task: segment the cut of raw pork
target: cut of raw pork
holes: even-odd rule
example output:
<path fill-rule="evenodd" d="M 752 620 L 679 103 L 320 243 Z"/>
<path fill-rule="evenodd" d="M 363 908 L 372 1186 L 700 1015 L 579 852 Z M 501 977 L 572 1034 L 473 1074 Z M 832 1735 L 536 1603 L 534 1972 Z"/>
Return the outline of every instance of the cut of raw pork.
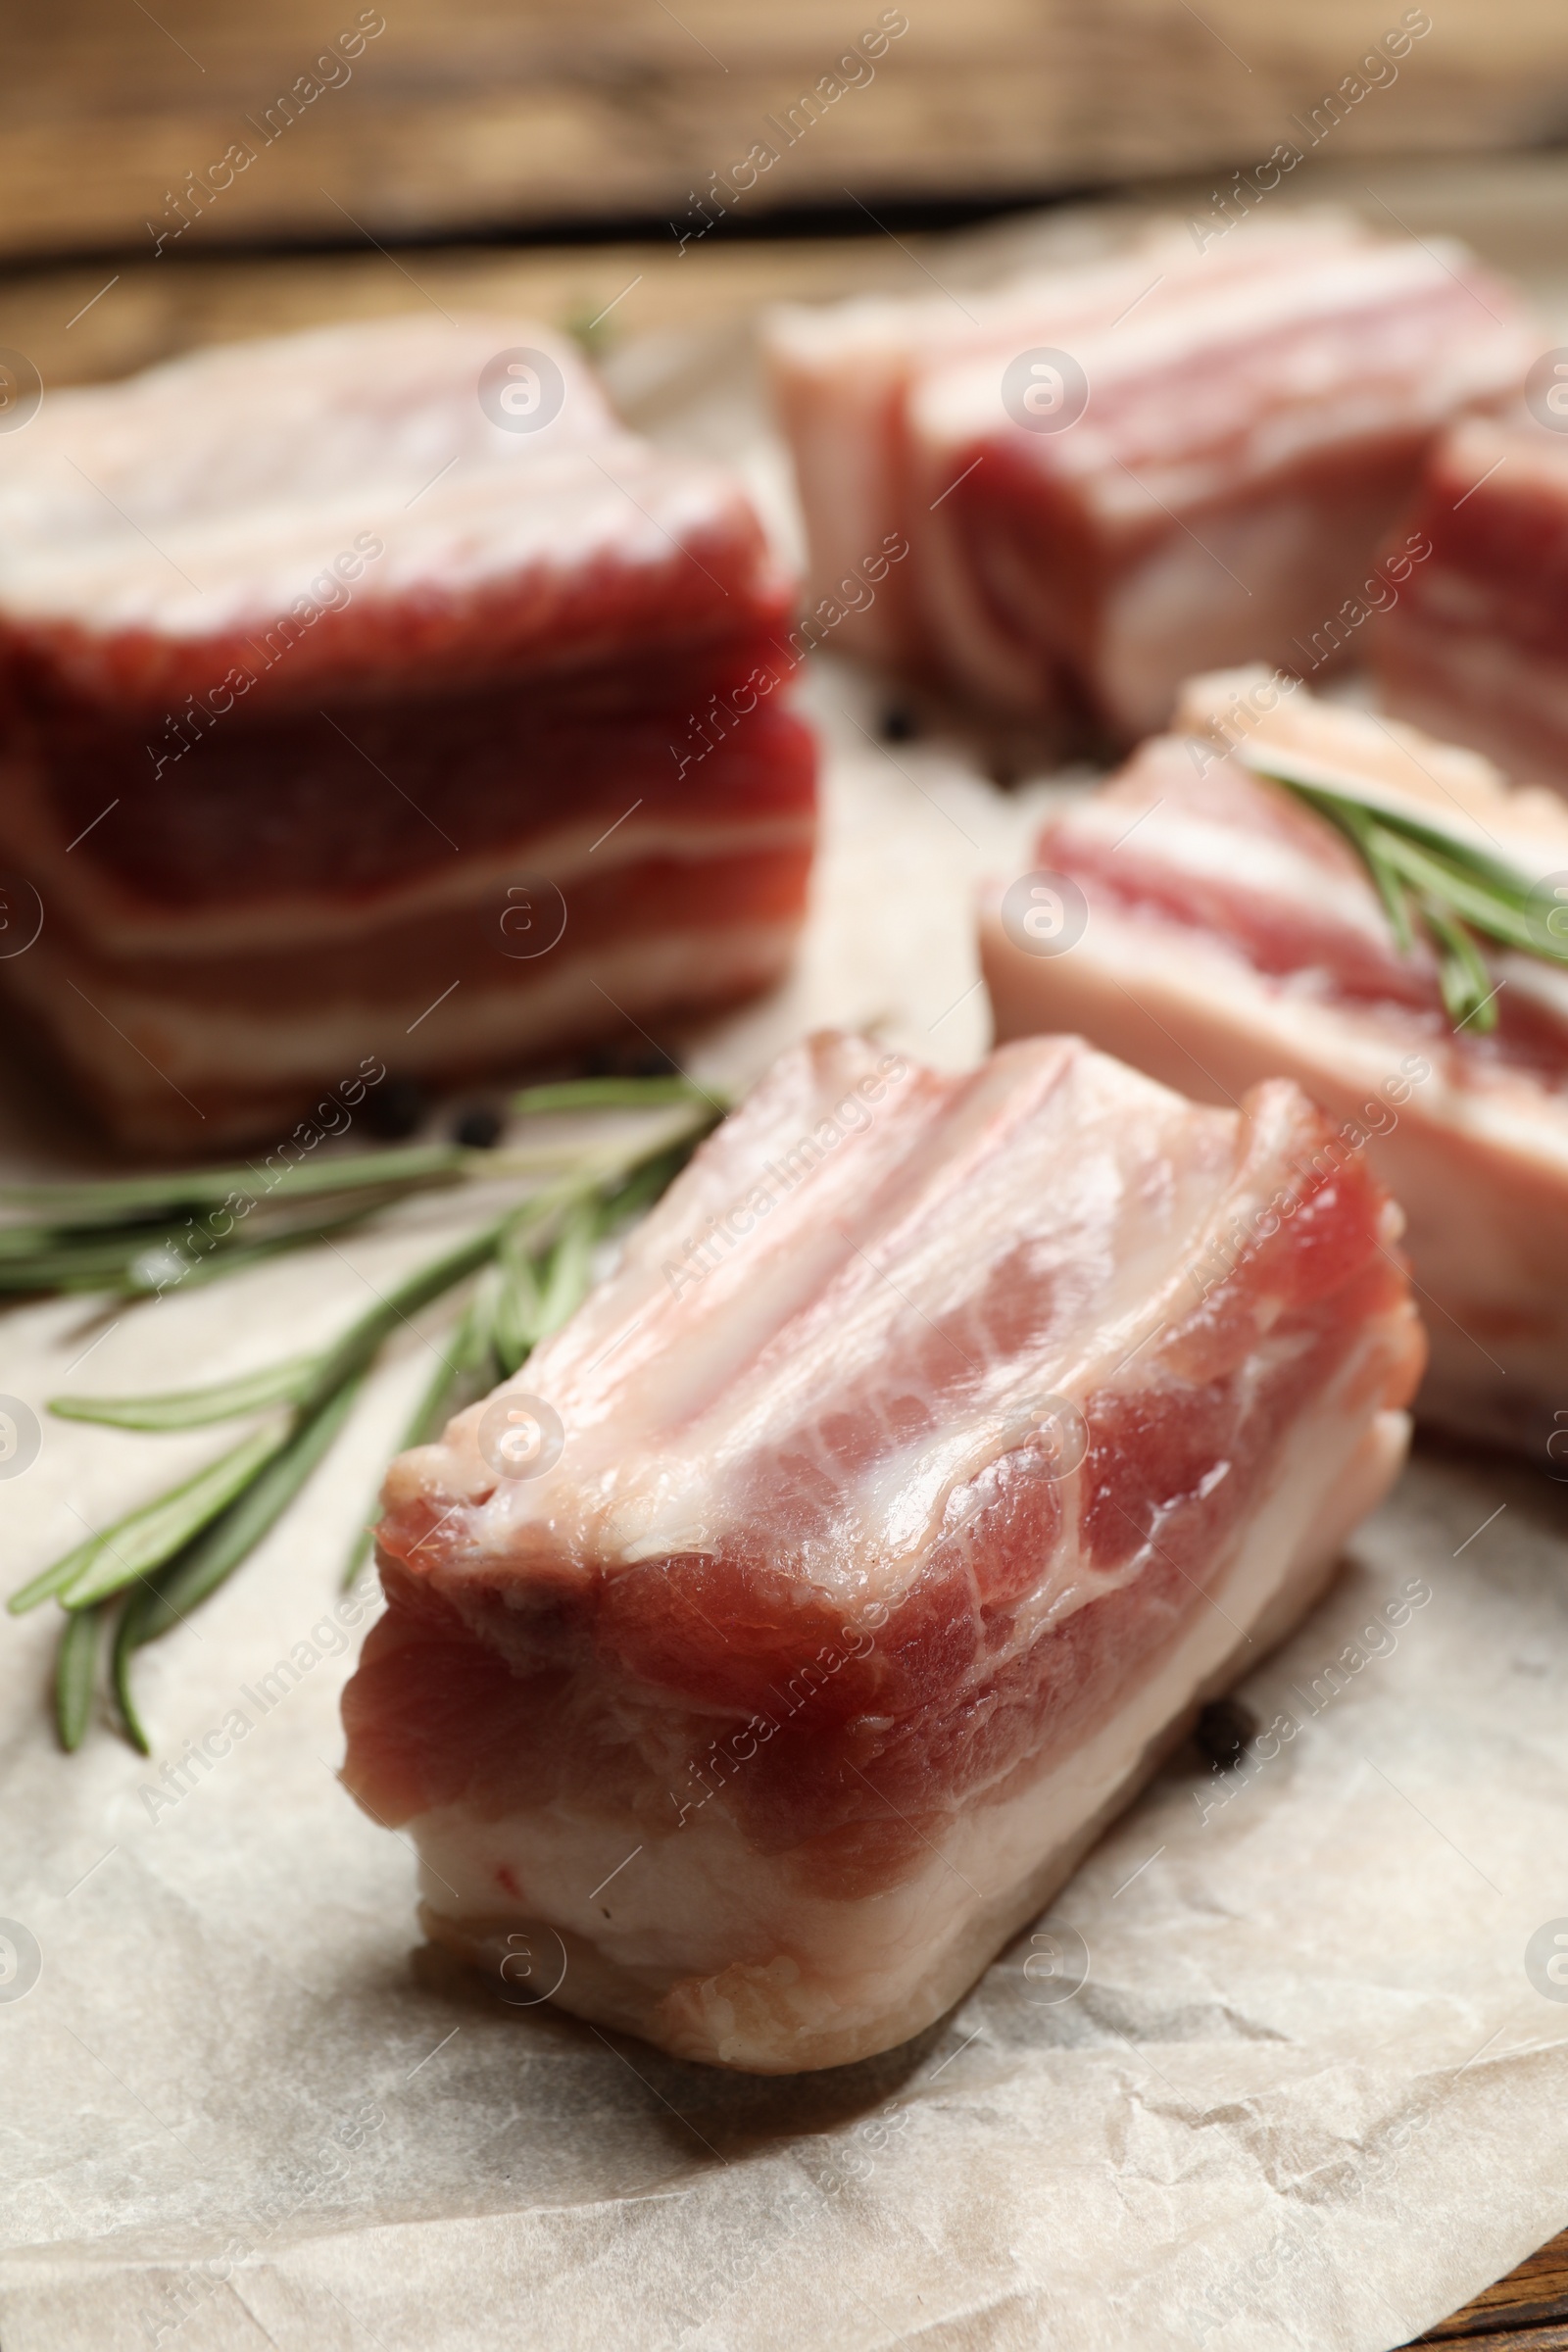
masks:
<path fill-rule="evenodd" d="M 1488 754 L 1518 779 L 1545 781 L 1568 796 L 1568 438 L 1522 411 L 1503 419 L 1471 418 L 1444 437 L 1432 453 L 1415 507 L 1399 526 L 1422 534 L 1433 552 L 1411 575 L 1398 601 L 1367 631 L 1372 659 L 1388 707 L 1425 728 Z"/>
<path fill-rule="evenodd" d="M 781 313 L 768 336 L 773 377 L 806 513 L 814 598 L 857 605 L 834 641 L 1002 711 L 1132 738 L 1166 720 L 1179 680 L 1199 666 L 1257 658 L 1280 664 L 1364 583 L 1378 542 L 1411 492 L 1430 440 L 1460 411 L 1513 393 L 1541 344 L 1513 297 L 1457 246 L 1375 238 L 1346 219 L 1248 222 L 1200 252 L 1188 230 L 1162 230 L 1114 258 L 1040 274 L 993 293 Z M 854 573 L 892 534 L 910 551 L 874 602 L 849 587 Z"/>
<path fill-rule="evenodd" d="M 388 320 L 201 353 L 119 385 L 51 394 L 29 426 L 0 439 L 0 851 L 17 938 L 43 912 L 36 944 L 0 961 L 0 982 L 121 1136 L 162 1148 L 260 1131 L 375 1054 L 405 1073 L 441 1076 L 509 1062 L 758 989 L 780 976 L 803 915 L 814 828 L 814 747 L 785 704 L 791 592 L 743 487 L 720 469 L 657 451 L 617 425 L 580 356 L 541 328 L 485 318 Z"/>
<path fill-rule="evenodd" d="M 1238 1110 L 1200 1107 L 1066 1037 L 1011 1045 L 967 1075 L 939 1074 L 852 1036 L 823 1034 L 789 1052 L 683 1173 L 581 1311 L 490 1401 L 392 1467 L 378 1536 L 388 1604 L 346 1694 L 347 1785 L 375 1819 L 407 1829 L 422 1854 L 425 1928 L 524 1998 L 531 1989 L 687 2057 L 762 2073 L 827 2067 L 891 2046 L 939 2017 L 1051 1894 L 1205 1698 L 1261 1656 L 1324 1586 L 1343 1539 L 1396 1473 L 1423 1345 L 1396 1246 L 1399 1216 L 1363 1162 L 1325 1179 L 1311 1164 L 1329 1130 L 1293 1085 L 1266 1083 Z M 496 1414 L 564 1440 L 532 1447 L 535 1477 L 497 1474 Z"/>
<path fill-rule="evenodd" d="M 1334 826 L 1246 764 L 1284 752 L 1469 838 L 1533 880 L 1568 876 L 1568 810 L 1546 791 L 1511 791 L 1488 761 L 1371 714 L 1315 701 L 1305 688 L 1257 669 L 1196 679 L 1181 695 L 1174 734 L 1148 742 L 1113 780 L 1049 820 L 1033 852 L 1037 872 L 1066 877 L 1087 903 L 1087 929 L 1061 953 L 1040 953 L 995 888 L 982 908 L 982 958 L 1001 1039 L 1070 1026 L 1152 1076 L 1206 1101 L 1234 1102 L 1266 1074 L 1294 1077 L 1340 1126 L 1337 1155 L 1368 1158 L 1405 1211 L 1407 1251 L 1429 1325 L 1432 1363 L 1416 1411 L 1453 1429 L 1547 1457 L 1568 1379 L 1568 972 L 1535 957 L 1489 947 L 1498 1022 L 1493 1034 L 1450 1027 L 1430 950 L 1401 955 L 1365 867 Z"/>

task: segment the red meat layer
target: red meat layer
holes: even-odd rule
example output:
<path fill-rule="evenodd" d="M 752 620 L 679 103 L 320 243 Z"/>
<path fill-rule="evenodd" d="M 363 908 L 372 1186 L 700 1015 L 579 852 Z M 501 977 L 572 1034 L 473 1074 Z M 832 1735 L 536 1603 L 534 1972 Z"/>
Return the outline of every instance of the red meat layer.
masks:
<path fill-rule="evenodd" d="M 59 852 L 92 826 L 72 858 L 153 906 L 242 905 L 324 889 L 348 904 L 417 878 L 445 858 L 517 847 L 567 824 L 601 830 L 641 801 L 641 818 L 701 826 L 811 813 L 815 767 L 805 727 L 778 705 L 762 701 L 703 758 L 705 737 L 693 731 L 716 692 L 726 701 L 757 666 L 782 666 L 765 642 L 752 642 L 702 663 L 637 663 L 593 673 L 550 694 L 526 685 L 362 702 L 327 700 L 311 712 L 250 719 L 239 707 L 181 752 L 178 740 L 77 715 L 32 737 L 32 759 L 50 846 Z M 0 835 L 21 831 L 15 811 Z"/>
<path fill-rule="evenodd" d="M 772 1512 L 714 1550 L 607 1571 L 576 1563 L 494 1588 L 491 1602 L 510 1664 L 426 1579 L 434 1504 L 405 1509 L 380 1530 L 390 1610 L 371 1636 L 345 1703 L 351 1788 L 387 1822 L 459 1801 L 486 1818 L 562 1801 L 649 1802 L 635 1728 L 648 1715 L 672 1709 L 699 1776 L 714 1740 L 751 1740 L 756 1752 L 725 1788 L 726 1806 L 758 1850 L 798 1854 L 815 1888 L 857 1895 L 897 1881 L 961 1804 L 1008 1794 L 1009 1777 L 1040 1770 L 1136 1687 L 1222 1577 L 1230 1541 L 1259 1499 L 1294 1421 L 1330 1381 L 1371 1317 L 1396 1307 L 1406 1286 L 1380 1239 L 1385 1198 L 1362 1164 L 1328 1178 L 1304 1174 L 1295 1215 L 1240 1252 L 1204 1298 L 1143 1351 L 1138 1386 L 1110 1385 L 1091 1396 L 1076 1570 L 1091 1595 L 1019 1645 L 1015 1613 L 1057 1544 L 1064 1493 L 1015 1451 L 950 1502 L 948 1531 L 878 1627 L 849 1626 L 789 1559 L 791 1466 L 780 1460 Z M 1330 1132 L 1316 1117 L 1301 1120 L 1299 1166 Z"/>

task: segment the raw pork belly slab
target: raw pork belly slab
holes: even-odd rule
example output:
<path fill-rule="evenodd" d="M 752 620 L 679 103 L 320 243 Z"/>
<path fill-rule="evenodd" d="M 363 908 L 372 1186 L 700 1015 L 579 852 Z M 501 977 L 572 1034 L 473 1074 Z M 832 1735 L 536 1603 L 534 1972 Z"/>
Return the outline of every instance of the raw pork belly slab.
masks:
<path fill-rule="evenodd" d="M 1568 435 L 1544 427 L 1524 412 L 1506 419 L 1471 418 L 1443 438 L 1431 455 L 1414 510 L 1403 521 L 1425 536 L 1433 552 L 1410 575 L 1399 601 L 1368 630 L 1369 649 L 1388 706 L 1425 728 L 1487 753 L 1515 777 L 1544 780 L 1568 796 Z"/>
<path fill-rule="evenodd" d="M 813 839 L 814 754 L 805 726 L 783 707 L 790 593 L 742 487 L 722 471 L 657 451 L 620 428 L 572 347 L 526 323 L 483 318 L 383 321 L 198 354 L 119 385 L 48 395 L 37 419 L 0 444 L 0 868 L 45 915 L 37 945 L 0 962 L 0 982 L 121 1136 L 160 1148 L 262 1131 L 374 1054 L 402 1072 L 441 1077 L 504 1063 L 767 986 L 785 968 L 802 915 Z M 481 406 L 481 371 L 520 349 L 543 356 L 531 377 L 502 378 L 499 399 L 560 410 L 536 430 L 510 430 Z M 745 709 L 751 713 L 710 748 L 700 722 L 713 699 Z"/>
<path fill-rule="evenodd" d="M 480 1447 L 481 1406 L 392 1468 L 378 1540 L 389 1603 L 345 1696 L 348 1787 L 378 1820 L 407 1828 L 421 1851 L 426 1930 L 503 1978 L 687 2057 L 765 2074 L 830 2066 L 894 2045 L 940 2016 L 1052 1892 L 1203 1700 L 1260 1655 L 1321 1590 L 1345 1534 L 1383 1494 L 1400 1461 L 1423 1345 L 1395 1245 L 1399 1217 L 1364 1164 L 1327 1182 L 1311 1166 L 1328 1127 L 1293 1085 L 1266 1083 L 1239 1110 L 1200 1107 L 1067 1037 L 1012 1044 L 969 1075 L 943 1075 L 838 1033 L 792 1049 L 676 1182 L 604 1284 L 510 1385 L 559 1415 L 564 1446 L 545 1476 L 499 1478 Z"/>
<path fill-rule="evenodd" d="M 807 516 L 814 596 L 832 600 L 890 532 L 910 548 L 889 588 L 843 626 L 838 641 L 1005 713 L 1063 720 L 1127 741 L 1166 720 L 1179 681 L 1197 667 L 1255 658 L 1281 663 L 1364 583 L 1378 541 L 1412 491 L 1431 438 L 1460 411 L 1517 388 L 1541 343 L 1512 297 L 1456 246 L 1376 239 L 1346 220 L 1246 223 L 1201 253 L 1187 230 L 1158 233 L 1131 252 L 982 295 L 782 313 L 769 336 L 773 374 Z M 1068 368 L 1029 381 L 1030 353 L 1066 354 Z"/>
<path fill-rule="evenodd" d="M 1065 953 L 1042 956 L 1019 945 L 995 890 L 982 910 L 982 956 L 1000 1038 L 1070 1026 L 1153 1076 L 1209 1102 L 1235 1102 L 1268 1073 L 1294 1077 L 1341 1127 L 1340 1155 L 1369 1159 L 1406 1214 L 1406 1248 L 1430 1331 L 1431 1366 L 1416 1411 L 1458 1431 L 1544 1455 L 1568 1383 L 1568 974 L 1537 958 L 1486 946 L 1498 990 L 1495 1032 L 1451 1031 L 1430 952 L 1401 956 L 1365 869 L 1335 827 L 1244 764 L 1242 754 L 1291 753 L 1462 834 L 1535 879 L 1568 873 L 1568 811 L 1546 791 L 1511 791 L 1486 760 L 1363 712 L 1315 702 L 1305 689 L 1258 670 L 1195 679 L 1180 698 L 1175 734 L 1147 743 L 1115 779 L 1049 821 L 1035 849 L 1035 868 L 1068 876 L 1087 900 L 1087 930 Z"/>

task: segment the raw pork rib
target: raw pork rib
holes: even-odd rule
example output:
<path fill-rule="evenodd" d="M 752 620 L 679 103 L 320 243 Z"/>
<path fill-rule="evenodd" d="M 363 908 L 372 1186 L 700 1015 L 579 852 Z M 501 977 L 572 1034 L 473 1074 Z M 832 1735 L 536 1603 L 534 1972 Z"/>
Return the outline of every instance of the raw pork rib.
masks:
<path fill-rule="evenodd" d="M 1372 658 L 1389 707 L 1424 727 L 1487 753 L 1516 777 L 1544 780 L 1568 795 L 1568 439 L 1522 413 L 1505 420 L 1476 418 L 1457 426 L 1432 453 L 1416 508 L 1404 520 L 1426 536 L 1433 554 L 1413 571 L 1398 603 L 1375 621 L 1368 633 Z"/>
<path fill-rule="evenodd" d="M 719 470 L 656 451 L 619 427 L 572 347 L 514 319 L 388 320 L 203 353 L 119 385 L 50 394 L 36 421 L 0 441 L 0 859 L 22 923 L 42 900 L 38 944 L 0 962 L 0 982 L 121 1135 L 153 1146 L 213 1143 L 292 1115 L 369 1054 L 404 1072 L 444 1075 L 509 1061 L 760 988 L 781 974 L 801 920 L 813 838 L 814 754 L 806 728 L 783 707 L 790 593 L 741 485 Z M 561 409 L 537 430 L 509 430 L 480 405 L 481 371 L 521 347 L 560 371 Z M 501 390 L 546 411 L 542 368 Z M 716 704 L 749 714 L 705 728 Z"/>
<path fill-rule="evenodd" d="M 1346 220 L 1246 223 L 1202 253 L 1186 230 L 1164 232 L 1110 260 L 1042 274 L 986 296 L 851 302 L 833 311 L 781 313 L 769 336 L 774 379 L 808 521 L 814 596 L 858 603 L 836 641 L 1005 712 L 1078 722 L 1127 741 L 1166 720 L 1179 680 L 1200 665 L 1255 658 L 1282 662 L 1363 584 L 1376 545 L 1412 489 L 1429 441 L 1459 411 L 1512 392 L 1540 347 L 1514 300 L 1457 247 L 1375 239 Z M 1057 352 L 1077 368 L 1088 407 L 1060 430 L 1034 429 L 1025 395 L 1066 418 L 1076 400 L 1066 382 L 1013 383 L 1032 352 Z M 854 596 L 849 577 L 893 534 L 910 551 L 874 604 Z"/>
<path fill-rule="evenodd" d="M 1544 1456 L 1568 1367 L 1568 973 L 1530 956 L 1487 949 L 1498 986 L 1496 1031 L 1452 1033 L 1430 954 L 1400 955 L 1364 867 L 1333 826 L 1242 762 L 1284 750 L 1413 807 L 1535 878 L 1568 873 L 1568 811 L 1547 792 L 1510 792 L 1487 761 L 1363 712 L 1315 702 L 1305 689 L 1258 670 L 1196 679 L 1183 691 L 1173 735 L 1147 743 L 1114 780 L 1046 824 L 1034 864 L 1075 881 L 1088 903 L 1087 931 L 1063 954 L 1040 955 L 1019 944 L 995 891 L 982 911 L 982 955 L 1000 1038 L 1071 1027 L 1157 1078 L 1205 1101 L 1234 1102 L 1267 1073 L 1292 1076 L 1341 1123 L 1342 1153 L 1368 1158 L 1405 1211 L 1407 1250 L 1429 1324 L 1432 1363 L 1416 1410 L 1449 1427 Z"/>
<path fill-rule="evenodd" d="M 546 1476 L 499 1479 L 477 1443 L 482 1406 L 393 1466 L 378 1537 L 389 1604 L 345 1697 L 349 1788 L 420 1846 L 427 1931 L 494 1971 L 526 1942 L 534 1984 L 582 2016 L 634 2030 L 679 2055 L 761 2073 L 825 2067 L 892 2046 L 938 2017 L 1053 1891 L 1204 1697 L 1260 1655 L 1322 1588 L 1344 1535 L 1382 1494 L 1400 1461 L 1422 1340 L 1394 1245 L 1399 1216 L 1364 1165 L 1327 1183 L 1310 1166 L 1327 1126 L 1289 1083 L 1260 1086 L 1239 1112 L 1199 1107 L 1066 1037 L 1014 1044 L 961 1077 L 913 1066 L 862 1039 L 827 1033 L 790 1051 L 673 1186 L 611 1277 L 510 1385 L 554 1408 L 565 1443 Z"/>

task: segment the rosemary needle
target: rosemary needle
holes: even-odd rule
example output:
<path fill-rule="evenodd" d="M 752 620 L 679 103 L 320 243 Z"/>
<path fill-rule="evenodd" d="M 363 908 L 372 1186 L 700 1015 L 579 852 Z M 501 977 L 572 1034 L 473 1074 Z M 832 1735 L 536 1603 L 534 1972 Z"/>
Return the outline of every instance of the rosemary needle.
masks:
<path fill-rule="evenodd" d="M 54 1596 L 67 1612 L 56 1671 L 55 1712 L 62 1744 L 73 1750 L 86 1735 L 107 1615 L 119 1609 L 109 1671 L 125 1733 L 144 1753 L 149 1745 L 129 1679 L 134 1652 L 181 1621 L 241 1565 L 292 1501 L 339 1434 L 364 1376 L 391 1334 L 441 1296 L 480 1276 L 403 1436 L 405 1446 L 435 1436 L 451 1411 L 477 1398 L 523 1362 L 536 1342 L 566 1319 L 588 1290 L 597 1242 L 657 1200 L 724 1106 L 686 1080 L 593 1079 L 528 1090 L 514 1104 L 520 1115 L 681 1106 L 689 1115 L 659 1135 L 598 1147 L 495 1152 L 442 1146 L 330 1158 L 266 1180 L 261 1171 L 219 1170 L 82 1185 L 12 1187 L 0 1200 L 36 1212 L 36 1224 L 0 1226 L 0 1290 L 150 1290 L 169 1281 L 206 1281 L 284 1249 L 300 1248 L 421 1189 L 512 1175 L 534 1179 L 536 1189 L 409 1272 L 324 1347 L 203 1388 L 120 1397 L 59 1396 L 50 1407 L 63 1418 L 157 1433 L 259 1414 L 267 1416 L 223 1454 L 38 1572 L 7 1604 L 17 1614 Z M 216 1206 L 230 1217 L 236 1200 L 279 1202 L 287 1214 L 194 1235 L 195 1211 Z M 370 1541 L 367 1529 L 349 1565 L 352 1576 Z"/>
<path fill-rule="evenodd" d="M 318 1358 L 309 1355 L 291 1358 L 203 1389 L 125 1397 L 58 1396 L 50 1399 L 48 1409 L 58 1417 L 131 1429 L 169 1431 L 207 1425 L 225 1419 L 234 1418 L 281 1403 L 298 1403 L 313 1376 Z"/>
<path fill-rule="evenodd" d="M 710 1107 L 727 1107 L 717 1094 L 700 1088 L 692 1081 L 678 1074 L 665 1077 L 638 1078 L 608 1077 L 561 1082 L 524 1089 L 514 1098 L 513 1108 L 522 1114 L 614 1107 L 649 1107 L 665 1104 L 704 1104 Z"/>
<path fill-rule="evenodd" d="M 382 1191 L 403 1186 L 459 1181 L 481 1156 L 455 1145 L 419 1146 L 323 1157 L 320 1161 L 302 1161 L 269 1175 L 251 1166 L 80 1182 L 10 1185 L 0 1188 L 0 1202 L 47 1211 L 51 1228 L 90 1228 L 164 1217 L 170 1212 L 241 1202 L 253 1207 L 274 1200 L 298 1200 L 355 1188 Z"/>
<path fill-rule="evenodd" d="M 79 1548 L 14 1595 L 8 1605 L 13 1613 L 21 1613 L 55 1593 L 67 1608 L 81 1608 L 112 1596 L 166 1562 L 234 1499 L 288 1439 L 287 1425 L 267 1424 L 176 1487 L 116 1523 L 82 1552 Z M 80 1561 L 74 1575 L 61 1574 L 74 1561 Z"/>
<path fill-rule="evenodd" d="M 1238 746 L 1243 763 L 1255 774 L 1282 787 L 1336 826 L 1367 865 L 1401 955 L 1413 955 L 1419 924 L 1436 955 L 1442 999 L 1452 1026 L 1487 1033 L 1496 1029 L 1496 989 L 1475 934 L 1549 962 L 1568 963 L 1568 943 L 1558 938 L 1544 918 L 1532 878 L 1480 848 L 1466 836 L 1406 809 L 1355 780 L 1272 748 Z"/>
<path fill-rule="evenodd" d="M 143 1582 L 126 1604 L 120 1621 L 112 1660 L 112 1674 L 120 1711 L 134 1744 L 145 1753 L 151 1751 L 129 1690 L 128 1668 L 134 1650 L 162 1635 L 209 1596 L 248 1556 L 298 1494 L 338 1434 L 357 1397 L 361 1382 L 353 1377 L 294 1430 L 287 1444 L 215 1520 L 152 1581 Z"/>
<path fill-rule="evenodd" d="M 57 1658 L 55 1692 L 56 1723 L 61 1744 L 69 1753 L 79 1747 L 89 1722 L 103 1611 L 93 1607 L 70 1616 Z"/>

